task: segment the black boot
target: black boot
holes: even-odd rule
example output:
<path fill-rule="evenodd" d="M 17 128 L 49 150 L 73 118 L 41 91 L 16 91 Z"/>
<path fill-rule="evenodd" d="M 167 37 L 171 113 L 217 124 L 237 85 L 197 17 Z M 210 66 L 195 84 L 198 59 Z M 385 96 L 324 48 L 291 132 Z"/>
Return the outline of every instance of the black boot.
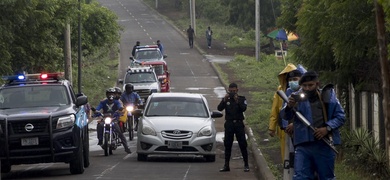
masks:
<path fill-rule="evenodd" d="M 225 172 L 230 171 L 229 163 L 225 163 L 224 167 L 223 165 L 223 168 L 220 169 L 219 172 Z"/>
<path fill-rule="evenodd" d="M 244 168 L 244 172 L 249 172 L 250 170 L 248 165 L 245 165 Z"/>
<path fill-rule="evenodd" d="M 247 159 L 244 163 L 245 164 L 244 167 L 244 172 L 249 172 L 250 171 L 248 161 Z"/>

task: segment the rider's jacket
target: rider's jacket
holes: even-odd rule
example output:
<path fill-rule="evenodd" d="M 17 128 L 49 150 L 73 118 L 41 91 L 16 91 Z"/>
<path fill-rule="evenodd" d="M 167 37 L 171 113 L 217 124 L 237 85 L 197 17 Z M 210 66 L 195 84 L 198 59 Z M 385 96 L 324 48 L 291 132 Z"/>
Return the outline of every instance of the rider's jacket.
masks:
<path fill-rule="evenodd" d="M 332 131 L 331 132 L 333 140 L 334 145 L 341 144 L 341 140 L 339 128 L 345 123 L 345 114 L 343 109 L 339 101 L 336 96 L 334 89 L 330 90 L 329 98 L 323 99 L 326 110 L 328 120 L 325 123 L 326 125 L 331 127 Z M 306 126 L 303 122 L 299 120 L 298 116 L 295 116 L 295 114 L 290 108 L 286 108 L 286 103 L 279 114 L 285 119 L 290 119 L 294 118 L 293 122 L 294 124 L 294 135 L 293 133 L 294 141 L 294 146 L 302 143 L 316 141 L 313 130 Z M 294 108 L 299 112 L 312 124 L 314 123 L 313 121 L 311 108 L 309 100 L 299 101 Z M 291 94 L 299 94 L 301 90 L 297 91 Z M 319 93 L 322 94 L 322 92 Z"/>
<path fill-rule="evenodd" d="M 120 108 L 124 108 L 123 107 L 119 100 L 115 100 L 114 98 L 113 103 L 109 104 L 108 101 L 108 99 L 103 99 L 105 100 L 100 101 L 99 105 L 96 108 L 97 111 L 101 111 L 99 110 L 103 109 L 103 114 L 108 113 L 113 113 L 120 109 Z"/>
<path fill-rule="evenodd" d="M 136 92 L 131 92 L 133 93 L 128 94 L 125 92 L 123 92 L 120 98 L 120 99 L 126 107 L 127 104 L 139 105 L 143 105 L 142 99 L 140 97 Z M 136 102 L 137 101 L 139 102 Z"/>

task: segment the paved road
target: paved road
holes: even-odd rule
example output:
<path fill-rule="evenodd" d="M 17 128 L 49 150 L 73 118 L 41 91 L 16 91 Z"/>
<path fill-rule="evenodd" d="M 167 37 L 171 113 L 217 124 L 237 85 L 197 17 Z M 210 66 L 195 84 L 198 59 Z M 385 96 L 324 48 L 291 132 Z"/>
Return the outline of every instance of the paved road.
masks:
<path fill-rule="evenodd" d="M 84 179 L 162 179 L 172 180 L 179 179 L 243 179 L 247 180 L 256 179 L 255 169 L 247 173 L 243 172 L 243 163 L 239 153 L 233 154 L 231 162 L 231 172 L 223 173 L 218 172 L 218 169 L 222 167 L 224 162 L 223 157 L 223 146 L 222 142 L 223 128 L 223 118 L 216 119 L 218 135 L 217 155 L 216 162 L 211 163 L 205 162 L 203 158 L 190 156 L 158 156 L 151 158 L 146 162 L 137 162 L 136 153 L 128 154 L 124 152 L 122 147 L 116 150 L 112 156 L 105 157 L 101 148 L 97 146 L 96 132 L 92 130 L 90 134 L 90 158 L 91 164 L 82 175 L 70 175 L 68 165 L 52 163 L 48 164 L 27 165 L 13 166 L 13 170 L 10 174 L 2 175 L 2 179 L 67 179 L 71 178 Z M 154 12 L 138 0 L 97 0 L 104 6 L 114 11 L 119 17 L 119 23 L 123 26 L 124 30 L 122 33 L 120 47 L 120 64 L 118 74 L 120 78 L 124 76 L 133 45 L 138 40 L 144 45 L 149 44 L 153 44 L 159 39 L 164 45 L 171 74 L 171 83 L 172 92 L 192 92 L 204 94 L 210 103 L 211 110 L 215 110 L 218 103 L 225 91 L 210 63 L 208 59 L 215 59 L 215 56 L 203 56 L 195 49 L 189 49 L 187 40 L 173 27 Z M 136 139 L 130 142 L 130 147 L 135 153 L 136 146 Z M 238 149 L 238 145 L 235 143 L 233 148 Z M 254 168 L 253 160 L 249 167 Z M 90 128 L 94 128 L 94 124 L 90 124 Z"/>

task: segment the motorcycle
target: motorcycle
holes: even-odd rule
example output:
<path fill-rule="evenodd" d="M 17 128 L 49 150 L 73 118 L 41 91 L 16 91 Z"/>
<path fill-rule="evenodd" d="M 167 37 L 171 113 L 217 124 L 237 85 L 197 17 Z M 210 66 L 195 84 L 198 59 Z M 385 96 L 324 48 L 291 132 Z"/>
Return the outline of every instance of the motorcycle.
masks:
<path fill-rule="evenodd" d="M 104 119 L 103 136 L 103 143 L 101 146 L 104 151 L 105 156 L 111 155 L 113 154 L 113 150 L 116 150 L 122 144 L 118 134 L 113 126 L 114 126 L 115 121 L 117 121 L 119 117 L 118 113 L 113 113 L 115 114 L 108 113 L 104 114 L 104 115 L 99 112 L 98 112 L 93 116 L 97 117 L 101 117 L 103 121 Z"/>

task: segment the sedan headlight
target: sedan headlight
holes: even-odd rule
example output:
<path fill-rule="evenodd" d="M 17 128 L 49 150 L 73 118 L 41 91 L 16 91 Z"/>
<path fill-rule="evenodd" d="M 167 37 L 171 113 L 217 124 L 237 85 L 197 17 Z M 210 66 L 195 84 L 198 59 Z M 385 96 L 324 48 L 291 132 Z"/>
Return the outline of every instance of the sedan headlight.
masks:
<path fill-rule="evenodd" d="M 146 135 L 150 135 L 157 136 L 156 131 L 151 127 L 147 126 L 143 126 L 142 129 L 142 134 Z"/>
<path fill-rule="evenodd" d="M 203 127 L 200 131 L 199 130 L 198 137 L 205 136 L 211 136 L 212 134 L 212 130 L 211 126 L 205 126 L 207 127 Z"/>
<path fill-rule="evenodd" d="M 58 118 L 56 129 L 64 128 L 66 127 L 73 126 L 75 121 L 75 116 L 73 115 L 70 115 L 66 116 Z"/>

